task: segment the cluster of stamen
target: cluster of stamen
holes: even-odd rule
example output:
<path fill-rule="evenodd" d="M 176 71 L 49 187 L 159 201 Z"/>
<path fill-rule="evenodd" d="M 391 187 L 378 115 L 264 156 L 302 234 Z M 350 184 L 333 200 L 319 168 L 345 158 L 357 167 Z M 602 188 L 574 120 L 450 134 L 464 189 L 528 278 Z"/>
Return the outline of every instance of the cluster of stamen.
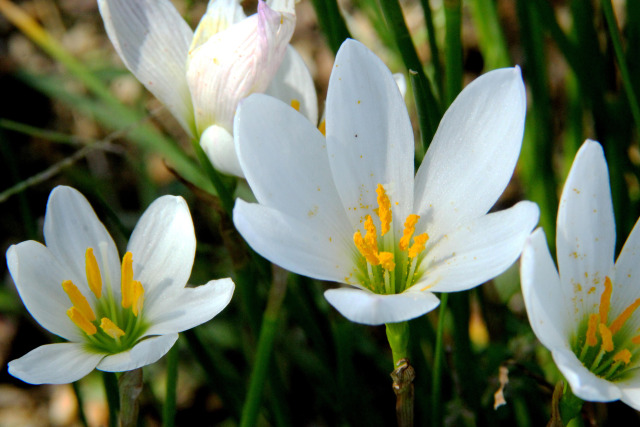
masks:
<path fill-rule="evenodd" d="M 69 317 L 87 336 L 90 342 L 101 350 L 117 348 L 122 349 L 121 338 L 130 335 L 130 339 L 125 343 L 125 347 L 130 346 L 139 334 L 142 327 L 139 316 L 143 309 L 144 295 L 144 289 L 141 283 L 133 279 L 132 256 L 131 252 L 127 252 L 123 258 L 121 268 L 121 289 L 122 299 L 120 304 L 123 310 L 116 307 L 113 297 L 110 283 L 106 286 L 107 294 L 103 296 L 103 278 L 96 258 L 93 252 L 93 248 L 87 248 L 85 255 L 85 267 L 88 286 L 95 297 L 97 315 L 88 300 L 71 280 L 63 281 L 62 286 L 73 305 L 66 311 Z M 115 341 L 115 348 L 110 341 Z"/>
<path fill-rule="evenodd" d="M 376 190 L 378 207 L 375 211 L 380 221 L 380 239 L 378 239 L 378 233 L 371 214 L 366 216 L 363 224 L 365 232 L 364 237 L 359 230 L 355 232 L 353 237 L 354 243 L 360 254 L 366 262 L 366 272 L 360 280 L 366 286 L 374 292 L 388 294 L 401 292 L 409 287 L 414 283 L 416 278 L 415 274 L 419 256 L 424 250 L 429 237 L 427 233 L 414 236 L 415 228 L 420 217 L 414 214 L 410 214 L 405 221 L 403 235 L 396 246 L 394 235 L 392 231 L 392 213 L 390 200 L 381 183 Z"/>
<path fill-rule="evenodd" d="M 629 364 L 637 349 L 636 347 L 640 342 L 640 335 L 634 336 L 630 339 L 618 333 L 626 322 L 640 305 L 640 297 L 631 304 L 610 323 L 608 321 L 613 286 L 609 277 L 605 277 L 604 290 L 600 299 L 599 311 L 589 315 L 584 339 L 579 341 L 576 354 L 585 367 L 598 376 L 608 380 L 614 380 L 620 377 L 624 371 L 624 367 Z"/>

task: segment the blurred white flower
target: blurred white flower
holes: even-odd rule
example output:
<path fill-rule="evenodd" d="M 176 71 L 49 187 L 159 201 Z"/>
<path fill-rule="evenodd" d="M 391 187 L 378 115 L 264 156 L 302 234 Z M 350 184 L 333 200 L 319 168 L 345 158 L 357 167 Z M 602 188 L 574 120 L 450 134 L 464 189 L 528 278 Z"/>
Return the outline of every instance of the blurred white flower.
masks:
<path fill-rule="evenodd" d="M 44 229 L 46 246 L 34 241 L 26 241 L 10 247 L 7 252 L 7 264 L 18 291 L 28 311 L 47 330 L 70 342 L 44 345 L 9 363 L 8 370 L 14 376 L 32 384 L 74 382 L 95 369 L 116 372 L 132 370 L 154 362 L 168 352 L 178 338 L 178 333 L 210 320 L 228 304 L 234 291 L 232 279 L 216 280 L 195 288 L 185 288 L 194 261 L 196 240 L 188 207 L 181 197 L 165 196 L 158 199 L 146 210 L 134 230 L 121 263 L 115 244 L 86 199 L 74 188 L 59 186 L 52 191 L 47 206 Z"/>
<path fill-rule="evenodd" d="M 521 147 L 526 105 L 524 85 L 518 67 L 493 71 L 477 79 L 462 92 L 445 115 L 422 164 L 414 178 L 414 139 L 410 120 L 396 81 L 383 63 L 363 45 L 350 39 L 339 49 L 329 84 L 326 112 L 326 139 L 311 122 L 282 102 L 263 95 L 252 95 L 239 106 L 234 132 L 239 161 L 258 204 L 238 200 L 234 209 L 234 224 L 253 249 L 271 261 L 301 275 L 344 283 L 351 286 L 325 291 L 326 298 L 340 312 L 355 323 L 376 324 L 399 322 L 420 316 L 440 304 L 433 292 L 449 292 L 468 289 L 495 277 L 515 261 L 538 218 L 537 205 L 524 201 L 509 209 L 487 215 L 511 178 Z"/>

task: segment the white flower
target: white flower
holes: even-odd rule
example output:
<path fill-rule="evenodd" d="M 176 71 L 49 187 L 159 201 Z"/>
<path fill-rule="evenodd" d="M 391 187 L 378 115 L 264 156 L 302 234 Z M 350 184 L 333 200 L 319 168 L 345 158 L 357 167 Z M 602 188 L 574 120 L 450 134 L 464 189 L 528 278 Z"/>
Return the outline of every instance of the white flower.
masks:
<path fill-rule="evenodd" d="M 262 95 L 252 95 L 240 104 L 234 128 L 238 157 L 258 204 L 238 200 L 234 209 L 234 224 L 249 244 L 259 253 L 280 266 L 305 276 L 344 283 L 351 286 L 324 292 L 327 299 L 340 312 L 355 323 L 376 324 L 400 322 L 422 315 L 440 303 L 433 292 L 450 292 L 473 288 L 505 270 L 519 255 L 525 240 L 537 222 L 538 206 L 527 201 L 500 212 L 487 214 L 507 185 L 515 167 L 522 140 L 526 104 L 524 87 L 518 68 L 496 70 L 476 80 L 465 89 L 445 115 L 422 164 L 414 179 L 414 138 L 407 110 L 394 78 L 381 61 L 363 45 L 350 39 L 339 49 L 329 84 L 326 112 L 326 138 L 304 117 L 278 100 Z"/>
<path fill-rule="evenodd" d="M 615 242 L 615 225 L 607 166 L 601 145 L 588 139 L 577 153 L 563 190 L 559 207 L 556 239 L 558 271 L 550 255 L 543 230 L 538 228 L 527 241 L 521 259 L 521 280 L 523 295 L 531 325 L 538 339 L 551 351 L 554 360 L 576 396 L 587 401 L 611 401 L 619 399 L 640 411 L 640 312 L 635 311 L 640 304 L 640 287 L 638 283 L 640 260 L 640 227 L 637 222 L 614 264 Z"/>
<path fill-rule="evenodd" d="M 86 199 L 74 188 L 59 186 L 52 191 L 47 206 L 44 229 L 46 246 L 34 241 L 26 241 L 10 247 L 7 252 L 7 264 L 18 291 L 28 311 L 47 330 L 70 342 L 44 345 L 9 363 L 8 368 L 12 375 L 32 384 L 74 382 L 95 369 L 115 372 L 131 370 L 155 362 L 173 346 L 180 332 L 210 320 L 228 304 L 234 291 L 232 279 L 216 280 L 195 288 L 185 288 L 195 256 L 195 235 L 188 207 L 181 197 L 165 196 L 158 199 L 146 210 L 134 230 L 121 264 L 114 242 Z"/>
<path fill-rule="evenodd" d="M 288 44 L 295 26 L 295 13 L 292 0 L 271 0 L 268 6 L 263 0 L 259 0 L 257 14 L 246 17 L 238 0 L 212 0 L 194 33 L 169 0 L 97 0 L 109 38 L 126 66 L 146 88 L 158 98 L 177 119 L 191 137 L 199 139 L 205 151 L 216 168 L 224 172 L 243 176 L 238 163 L 231 134 L 234 114 L 239 101 L 253 92 L 266 92 L 296 106 L 313 122 L 317 121 L 317 102 L 313 81 L 300 56 Z"/>

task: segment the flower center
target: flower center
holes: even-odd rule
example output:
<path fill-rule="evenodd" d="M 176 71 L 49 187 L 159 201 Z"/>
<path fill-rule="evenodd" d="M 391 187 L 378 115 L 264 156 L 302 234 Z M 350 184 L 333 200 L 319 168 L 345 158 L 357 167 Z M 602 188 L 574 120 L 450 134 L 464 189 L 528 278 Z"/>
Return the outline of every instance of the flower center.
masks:
<path fill-rule="evenodd" d="M 133 280 L 132 253 L 128 251 L 123 258 L 121 268 L 121 304 L 117 304 L 114 299 L 110 277 L 106 276 L 106 295 L 103 295 L 103 277 L 92 248 L 87 248 L 85 255 L 85 267 L 88 286 L 95 297 L 93 307 L 82 293 L 71 280 L 63 281 L 62 286 L 73 305 L 66 311 L 69 318 L 84 332 L 91 347 L 100 352 L 117 353 L 131 348 L 146 329 L 146 325 L 141 316 L 144 299 L 144 288 L 140 282 Z"/>
<path fill-rule="evenodd" d="M 391 203 L 381 183 L 376 190 L 378 207 L 375 211 L 380 221 L 380 239 L 378 239 L 378 232 L 370 214 L 366 216 L 364 222 L 365 236 L 358 229 L 353 236 L 354 243 L 359 252 L 359 262 L 355 263 L 359 266 L 358 281 L 364 286 L 376 293 L 383 294 L 392 294 L 399 293 L 412 286 L 419 277 L 417 273 L 422 254 L 429 237 L 427 233 L 414 236 L 415 228 L 420 216 L 411 213 L 405 220 L 403 234 L 397 243 L 393 232 Z"/>
<path fill-rule="evenodd" d="M 622 379 L 631 360 L 635 358 L 638 353 L 640 341 L 640 335 L 631 337 L 628 332 L 619 333 L 626 322 L 640 305 L 640 297 L 634 301 L 609 324 L 609 311 L 613 289 L 610 277 L 605 277 L 604 290 L 600 299 L 599 311 L 590 315 L 584 321 L 573 348 L 574 352 L 586 368 L 601 378 L 611 381 Z"/>

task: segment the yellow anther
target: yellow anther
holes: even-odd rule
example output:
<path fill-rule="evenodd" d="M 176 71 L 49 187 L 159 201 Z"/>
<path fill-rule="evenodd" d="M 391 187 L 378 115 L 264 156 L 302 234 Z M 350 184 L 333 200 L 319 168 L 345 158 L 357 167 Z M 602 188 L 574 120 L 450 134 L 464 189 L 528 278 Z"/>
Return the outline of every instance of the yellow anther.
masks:
<path fill-rule="evenodd" d="M 296 99 L 292 99 L 290 104 L 292 108 L 293 108 L 297 111 L 300 111 L 300 101 L 299 101 Z"/>
<path fill-rule="evenodd" d="M 611 323 L 610 329 L 613 335 L 620 330 L 620 329 L 633 313 L 640 305 L 640 298 L 637 299 L 629 306 Z"/>
<path fill-rule="evenodd" d="M 384 269 L 388 271 L 392 271 L 395 269 L 394 254 L 389 252 L 380 252 L 378 256 L 381 265 Z"/>
<path fill-rule="evenodd" d="M 102 285 L 102 281 L 99 266 L 97 262 L 96 258 L 93 252 L 93 248 L 87 248 L 85 255 L 85 260 L 86 274 L 89 286 L 91 290 L 98 299 L 101 298 Z"/>
<path fill-rule="evenodd" d="M 409 252 L 408 254 L 409 258 L 416 258 L 425 248 L 427 240 L 428 242 L 429 237 L 427 233 L 424 233 L 414 237 L 414 241 L 413 245 L 409 248 Z"/>
<path fill-rule="evenodd" d="M 369 264 L 374 265 L 378 265 L 380 262 L 378 258 L 377 251 L 372 250 L 370 246 L 366 243 L 361 234 L 359 230 L 354 233 L 354 242 L 356 246 L 360 252 L 365 258 Z"/>
<path fill-rule="evenodd" d="M 633 337 L 631 340 L 632 343 L 637 345 L 640 344 L 640 335 Z"/>
<path fill-rule="evenodd" d="M 97 332 L 97 328 L 83 315 L 83 313 L 74 306 L 67 310 L 67 314 L 74 324 L 84 331 L 88 335 L 93 335 Z"/>
<path fill-rule="evenodd" d="M 115 339 L 117 339 L 125 335 L 125 332 L 121 329 L 113 322 L 109 319 L 105 317 L 102 317 L 100 327 L 106 334 Z"/>
<path fill-rule="evenodd" d="M 78 289 L 72 282 L 71 280 L 65 280 L 62 284 L 63 289 L 67 294 L 74 307 L 78 311 L 90 322 L 96 320 L 96 317 L 90 305 L 87 300 Z"/>
<path fill-rule="evenodd" d="M 368 214 L 365 220 L 364 227 L 366 231 L 366 235 L 364 237 L 365 244 L 371 249 L 377 253 L 377 231 L 371 216 Z"/>
<path fill-rule="evenodd" d="M 392 213 L 391 208 L 390 201 L 386 193 L 382 184 L 378 184 L 376 191 L 377 195 L 378 195 L 377 200 L 379 208 L 378 213 L 381 223 L 381 236 L 383 236 L 389 231 L 392 218 Z"/>
<path fill-rule="evenodd" d="M 326 136 L 326 121 L 323 119 L 320 123 L 318 127 L 318 129 L 322 134 L 322 135 Z"/>
<path fill-rule="evenodd" d="M 608 352 L 612 351 L 614 347 L 613 344 L 612 338 L 612 334 L 605 324 L 601 323 L 600 322 L 599 327 L 600 334 L 602 338 L 602 349 Z"/>
<path fill-rule="evenodd" d="M 609 277 L 605 277 L 605 284 L 604 282 L 605 289 L 602 294 L 601 297 L 599 310 L 600 318 L 600 322 L 604 324 L 608 323 L 607 322 L 608 314 L 609 309 L 612 291 L 612 286 L 611 281 Z"/>
<path fill-rule="evenodd" d="M 408 249 L 410 242 L 412 236 L 415 231 L 415 227 L 420 217 L 414 214 L 410 214 L 405 221 L 403 235 L 399 243 L 399 248 L 404 251 Z"/>
<path fill-rule="evenodd" d="M 139 281 L 133 281 L 133 293 L 132 310 L 133 314 L 137 317 L 138 313 L 142 311 L 144 299 L 144 289 L 142 285 Z"/>
<path fill-rule="evenodd" d="M 631 353 L 628 349 L 623 349 L 614 355 L 613 360 L 614 362 L 618 362 L 621 361 L 625 364 L 627 364 L 630 362 L 632 354 Z"/>
<path fill-rule="evenodd" d="M 127 308 L 131 307 L 133 299 L 133 288 L 132 284 L 133 280 L 132 257 L 132 252 L 126 252 L 123 258 L 121 269 L 121 282 L 122 304 L 122 308 Z"/>
<path fill-rule="evenodd" d="M 597 340 L 596 333 L 598 328 L 599 322 L 599 314 L 591 314 L 589 317 L 587 333 L 586 334 L 586 344 L 589 346 L 594 346 L 597 344 Z"/>

